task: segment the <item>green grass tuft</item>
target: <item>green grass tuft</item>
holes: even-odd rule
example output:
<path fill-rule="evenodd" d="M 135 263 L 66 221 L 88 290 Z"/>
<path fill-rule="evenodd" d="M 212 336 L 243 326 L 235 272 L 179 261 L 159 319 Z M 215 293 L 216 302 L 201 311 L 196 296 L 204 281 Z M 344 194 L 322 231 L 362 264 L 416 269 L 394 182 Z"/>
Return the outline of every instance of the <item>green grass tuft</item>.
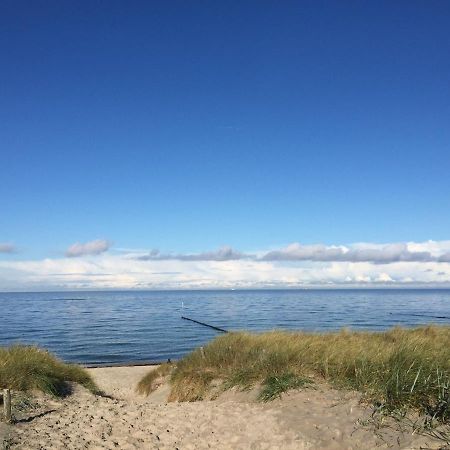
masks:
<path fill-rule="evenodd" d="M 64 363 L 47 351 L 33 346 L 14 345 L 8 348 L 0 348 L 0 388 L 9 388 L 15 390 L 22 391 L 39 390 L 43 392 L 58 396 L 65 395 L 69 390 L 68 382 L 75 382 L 81 384 L 92 392 L 99 393 L 98 389 L 90 376 L 85 369 L 77 365 Z"/>
<path fill-rule="evenodd" d="M 299 389 L 308 385 L 312 384 L 314 382 L 309 378 L 301 377 L 292 373 L 286 373 L 279 376 L 270 376 L 266 378 L 263 384 L 263 388 L 260 393 L 258 399 L 265 402 L 273 400 L 278 397 L 281 397 L 281 394 L 290 390 Z"/>
<path fill-rule="evenodd" d="M 428 326 L 411 329 L 394 328 L 384 332 L 354 332 L 347 330 L 332 333 L 272 332 L 259 334 L 241 333 L 230 333 L 218 337 L 205 346 L 203 354 L 199 349 L 192 352 L 178 362 L 171 375 L 172 390 L 170 400 L 190 401 L 203 399 L 215 385 L 212 380 L 220 380 L 226 388 L 236 386 L 245 389 L 263 383 L 262 399 L 271 399 L 288 389 L 302 386 L 299 380 L 312 379 L 323 380 L 338 388 L 358 390 L 363 393 L 365 398 L 388 411 L 412 408 L 444 422 L 450 422 L 450 326 Z"/>

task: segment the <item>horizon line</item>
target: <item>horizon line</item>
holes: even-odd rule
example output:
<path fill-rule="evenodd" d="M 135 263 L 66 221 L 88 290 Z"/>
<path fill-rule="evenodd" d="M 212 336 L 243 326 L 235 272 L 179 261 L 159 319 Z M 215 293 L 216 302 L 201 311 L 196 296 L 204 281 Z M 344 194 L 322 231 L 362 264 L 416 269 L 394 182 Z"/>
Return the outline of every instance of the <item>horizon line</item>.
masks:
<path fill-rule="evenodd" d="M 38 293 L 42 294 L 47 293 L 100 292 L 218 292 L 233 292 L 266 291 L 337 291 L 360 290 L 376 290 L 383 291 L 390 290 L 394 291 L 409 290 L 450 290 L 450 285 L 445 287 L 436 287 L 438 286 L 429 287 L 423 286 L 378 286 L 374 287 L 370 286 L 340 287 L 320 287 L 316 286 L 312 287 L 290 287 L 242 288 L 196 288 L 190 289 L 186 288 L 148 289 L 150 288 L 142 289 L 138 288 L 124 289 L 109 288 L 97 289 L 84 289 L 80 288 L 76 289 L 52 290 L 10 290 L 6 291 L 0 290 L 0 294 L 29 294 Z"/>

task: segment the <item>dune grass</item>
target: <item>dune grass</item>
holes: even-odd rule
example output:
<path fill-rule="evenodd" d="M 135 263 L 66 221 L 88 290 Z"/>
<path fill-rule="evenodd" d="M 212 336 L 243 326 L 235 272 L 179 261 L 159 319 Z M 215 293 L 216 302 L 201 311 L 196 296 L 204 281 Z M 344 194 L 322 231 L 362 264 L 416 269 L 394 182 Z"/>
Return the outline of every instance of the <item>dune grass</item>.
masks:
<path fill-rule="evenodd" d="M 170 363 L 163 363 L 157 368 L 152 370 L 145 375 L 140 381 L 137 386 L 136 391 L 141 394 L 148 395 L 158 387 L 159 385 L 158 381 L 163 378 L 170 374 L 174 366 Z"/>
<path fill-rule="evenodd" d="M 99 392 L 95 384 L 89 374 L 81 367 L 77 365 L 64 363 L 48 352 L 35 346 L 29 346 L 16 345 L 6 348 L 0 348 L 0 388 L 8 388 L 20 391 L 26 391 L 37 390 L 54 395 L 59 396 L 65 395 L 69 391 L 67 382 L 75 382 L 80 384 L 95 393 Z"/>
<path fill-rule="evenodd" d="M 297 375 L 291 372 L 288 372 L 281 375 L 277 375 L 269 376 L 264 380 L 264 384 L 258 398 L 263 401 L 267 402 L 281 396 L 282 393 L 290 390 L 299 389 L 303 387 L 308 386 L 314 382 L 309 378 Z"/>
<path fill-rule="evenodd" d="M 292 388 L 297 388 L 315 381 L 325 381 L 334 387 L 357 390 L 363 393 L 365 399 L 387 410 L 396 410 L 404 408 L 412 408 L 444 422 L 450 422 L 450 326 L 429 326 L 412 329 L 394 328 L 385 332 L 356 332 L 345 330 L 332 333 L 309 333 L 276 331 L 262 334 L 230 333 L 216 338 L 205 347 L 203 353 L 197 349 L 178 362 L 170 376 L 172 387 L 171 400 L 189 401 L 202 400 L 208 393 L 214 380 L 221 380 L 224 388 L 236 386 L 244 389 L 262 383 L 261 400 L 269 400 Z M 140 392 L 149 393 L 152 387 L 146 390 L 147 381 L 141 380 Z M 152 380 L 159 373 L 153 373 Z"/>

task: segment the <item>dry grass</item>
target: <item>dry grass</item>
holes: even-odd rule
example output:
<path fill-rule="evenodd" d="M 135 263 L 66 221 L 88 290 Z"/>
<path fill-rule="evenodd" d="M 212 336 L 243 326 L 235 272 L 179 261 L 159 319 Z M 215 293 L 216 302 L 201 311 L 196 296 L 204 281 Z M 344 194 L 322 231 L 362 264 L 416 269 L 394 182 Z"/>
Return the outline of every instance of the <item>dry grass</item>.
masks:
<path fill-rule="evenodd" d="M 152 370 L 140 380 L 136 389 L 137 392 L 144 395 L 148 395 L 156 389 L 171 372 L 175 366 L 170 363 L 163 363 L 156 369 Z"/>
<path fill-rule="evenodd" d="M 64 363 L 48 352 L 37 347 L 29 346 L 15 345 L 8 348 L 0 348 L 0 388 L 8 388 L 20 391 L 38 390 L 55 395 L 61 396 L 69 392 L 69 386 L 66 382 L 77 382 L 93 392 L 99 392 L 89 374 L 81 367 L 76 365 Z"/>
<path fill-rule="evenodd" d="M 262 334 L 230 333 L 217 338 L 204 347 L 204 354 L 199 350 L 194 351 L 178 362 L 171 376 L 172 389 L 171 400 L 191 401 L 203 399 L 208 392 L 213 380 L 223 380 L 225 387 L 237 386 L 243 388 L 248 388 L 258 383 L 263 383 L 264 399 L 270 399 L 291 388 L 295 388 L 317 378 L 326 381 L 336 387 L 361 391 L 366 399 L 389 410 L 412 408 L 444 422 L 450 422 L 450 326 L 429 326 L 412 329 L 394 328 L 385 332 L 353 332 L 346 330 L 334 333 L 295 333 L 276 331 Z M 147 391 L 145 378 L 140 384 L 140 391 L 146 393 L 151 392 L 151 386 Z M 159 376 L 155 372 L 152 377 Z"/>

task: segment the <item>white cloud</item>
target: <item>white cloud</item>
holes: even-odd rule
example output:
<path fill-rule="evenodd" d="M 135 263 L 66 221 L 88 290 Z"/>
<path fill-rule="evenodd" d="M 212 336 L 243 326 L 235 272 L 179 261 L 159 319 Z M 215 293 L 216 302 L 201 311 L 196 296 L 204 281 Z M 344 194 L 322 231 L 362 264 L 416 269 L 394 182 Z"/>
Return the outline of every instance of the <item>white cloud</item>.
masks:
<path fill-rule="evenodd" d="M 0 253 L 12 253 L 16 250 L 14 245 L 10 243 L 0 243 Z"/>
<path fill-rule="evenodd" d="M 290 252 L 309 259 L 270 260 L 253 257 L 228 248 L 213 252 L 180 255 L 176 258 L 171 254 L 170 258 L 164 260 L 159 253 L 154 253 L 154 259 L 136 257 L 149 255 L 149 252 L 119 253 L 101 253 L 94 258 L 79 254 L 79 258 L 49 258 L 34 261 L 0 260 L 0 290 L 93 289 L 166 289 L 311 287 L 410 286 L 429 286 L 450 287 L 450 263 L 439 261 L 448 251 L 449 241 L 431 243 L 410 243 L 399 246 L 395 244 L 354 244 L 345 247 L 346 251 L 329 251 L 327 246 L 310 246 L 305 250 L 296 245 L 288 247 Z M 334 260 L 351 251 L 358 254 L 354 261 Z M 431 257 L 417 257 L 423 253 L 429 253 Z"/>
<path fill-rule="evenodd" d="M 98 255 L 107 251 L 110 247 L 111 243 L 106 240 L 94 240 L 84 243 L 76 243 L 70 246 L 66 251 L 66 256 L 71 257 L 77 257 L 89 255 Z"/>

